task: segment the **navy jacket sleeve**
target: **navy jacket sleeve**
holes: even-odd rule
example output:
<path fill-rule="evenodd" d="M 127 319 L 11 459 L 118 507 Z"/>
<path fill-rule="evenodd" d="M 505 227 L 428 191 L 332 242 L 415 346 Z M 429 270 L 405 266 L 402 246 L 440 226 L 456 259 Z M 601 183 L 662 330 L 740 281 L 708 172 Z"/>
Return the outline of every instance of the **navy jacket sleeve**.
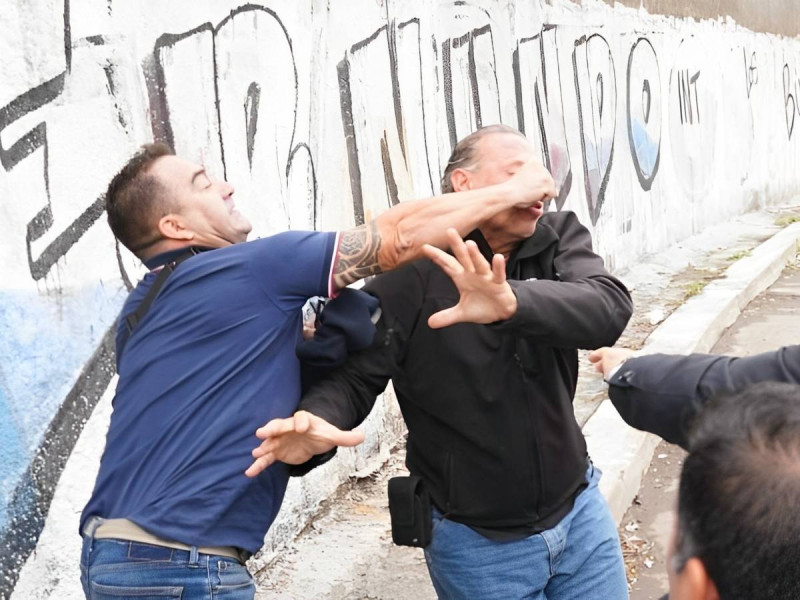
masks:
<path fill-rule="evenodd" d="M 800 384 L 800 344 L 749 357 L 734 357 L 700 354 L 684 356 L 657 354 L 631 358 L 625 362 L 609 382 L 609 395 L 612 402 L 625 421 L 633 427 L 656 434 L 668 441 L 686 448 L 688 426 L 705 401 L 718 393 L 738 391 L 751 384 L 766 381 Z"/>
<path fill-rule="evenodd" d="M 376 326 L 375 338 L 371 347 L 350 355 L 344 365 L 334 371 L 332 375 L 311 388 L 301 400 L 297 410 L 305 410 L 322 418 L 340 429 L 349 430 L 361 423 L 368 415 L 374 405 L 376 398 L 385 388 L 401 362 L 406 342 L 417 322 L 424 292 L 423 284 L 414 263 L 398 270 L 380 276 L 369 283 L 364 289 L 380 298 L 382 314 Z M 385 291 L 391 288 L 391 294 Z"/>
<path fill-rule="evenodd" d="M 602 258 L 593 252 L 590 233 L 578 220 L 574 213 L 565 211 L 552 216 L 548 222 L 558 236 L 558 248 L 553 261 L 559 280 L 508 281 L 519 300 L 517 312 L 511 319 L 491 325 L 499 330 L 528 337 L 540 338 L 550 346 L 591 349 L 614 344 L 625 328 L 633 310 L 631 298 L 625 286 L 605 269 Z"/>

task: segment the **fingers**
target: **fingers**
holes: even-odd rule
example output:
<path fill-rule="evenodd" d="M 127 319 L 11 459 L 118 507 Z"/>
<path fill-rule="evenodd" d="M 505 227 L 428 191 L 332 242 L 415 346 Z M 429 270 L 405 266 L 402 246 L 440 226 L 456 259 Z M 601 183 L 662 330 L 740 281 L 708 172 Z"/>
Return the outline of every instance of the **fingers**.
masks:
<path fill-rule="evenodd" d="M 275 459 L 273 455 L 269 455 L 257 458 L 245 472 L 246 476 L 251 478 L 255 477 L 265 470 L 275 462 Z"/>
<path fill-rule="evenodd" d="M 603 347 L 593 350 L 589 353 L 588 358 L 591 363 L 596 363 L 601 361 L 605 353 L 608 349 L 608 347 Z"/>
<path fill-rule="evenodd" d="M 451 279 L 465 272 L 476 273 L 480 275 L 488 275 L 491 271 L 491 267 L 474 242 L 470 240 L 465 242 L 455 229 L 449 228 L 447 234 L 453 256 L 440 249 L 430 245 L 424 245 L 422 250 L 424 255 L 438 265 Z"/>
<path fill-rule="evenodd" d="M 491 273 L 492 271 L 492 282 L 498 284 L 503 283 L 506 279 L 506 268 L 505 257 L 501 254 L 495 254 L 492 258 Z"/>
<path fill-rule="evenodd" d="M 606 347 L 604 347 L 591 351 L 588 356 L 589 361 L 594 364 L 594 368 L 596 372 L 603 373 L 603 359 L 605 352 L 609 349 Z"/>
<path fill-rule="evenodd" d="M 603 347 L 591 352 L 588 357 L 591 363 L 593 363 L 596 371 L 603 373 L 603 376 L 607 378 L 613 369 L 627 359 L 634 355 L 634 351 L 626 348 L 619 348 Z"/>
<path fill-rule="evenodd" d="M 470 249 L 459 235 L 455 229 L 451 228 L 447 230 L 447 235 L 451 249 L 455 257 L 464 270 L 468 272 L 475 272 L 475 267 L 472 260 Z M 470 243 L 474 246 L 474 242 Z"/>
<path fill-rule="evenodd" d="M 256 431 L 256 437 L 263 440 L 270 437 L 281 435 L 295 431 L 295 422 L 294 417 L 290 417 L 283 419 L 274 419 Z"/>
<path fill-rule="evenodd" d="M 474 242 L 470 240 L 467 243 L 467 249 L 474 272 L 479 275 L 488 275 L 491 271 L 491 267 Z"/>
<path fill-rule="evenodd" d="M 441 268 L 451 279 L 463 273 L 463 269 L 459 263 L 454 257 L 439 249 L 433 246 L 427 244 L 423 246 L 423 252 L 425 256 Z"/>

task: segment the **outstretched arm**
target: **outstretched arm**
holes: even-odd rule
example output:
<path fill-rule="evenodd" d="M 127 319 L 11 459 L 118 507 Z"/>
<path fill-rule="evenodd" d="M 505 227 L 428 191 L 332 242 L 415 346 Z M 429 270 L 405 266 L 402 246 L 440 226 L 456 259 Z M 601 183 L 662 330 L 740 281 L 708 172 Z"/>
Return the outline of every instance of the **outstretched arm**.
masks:
<path fill-rule="evenodd" d="M 502 183 L 478 189 L 446 194 L 428 199 L 404 201 L 394 206 L 369 223 L 342 233 L 333 268 L 333 284 L 335 289 L 340 289 L 359 279 L 393 269 L 422 257 L 425 243 L 442 248 L 447 245 L 446 228 L 451 227 L 464 236 L 498 213 L 513 207 L 528 207 L 540 204 L 557 195 L 554 182 L 548 171 L 537 161 L 530 161 L 509 179 Z"/>
<path fill-rule="evenodd" d="M 307 391 L 293 416 L 285 419 L 273 419 L 255 433 L 262 442 L 252 453 L 255 460 L 245 473 L 253 478 L 276 461 L 301 466 L 313 457 L 325 454 L 338 446 L 355 446 L 363 441 L 365 435 L 360 431 L 350 431 L 365 419 L 375 404 L 376 396 L 384 390 L 395 367 L 405 339 L 404 328 L 397 318 L 385 312 L 376 329 L 375 343 L 370 348 L 351 354 L 346 363 Z M 304 466 L 297 474 L 301 474 L 330 458 L 331 453 L 313 464 Z M 407 297 L 414 285 L 408 285 L 402 292 Z"/>
<path fill-rule="evenodd" d="M 310 457 L 329 453 L 333 446 L 358 444 L 362 433 L 350 431 L 366 418 L 374 406 L 376 398 L 385 388 L 404 358 L 407 342 L 418 322 L 425 289 L 416 267 L 412 264 L 382 278 L 377 278 L 368 286 L 381 301 L 382 315 L 377 325 L 373 346 L 349 355 L 345 364 L 306 391 L 293 418 L 274 420 L 255 434 L 264 442 L 252 453 L 256 461 L 246 473 L 250 476 L 255 476 L 276 460 L 294 464 L 302 464 Z"/>
<path fill-rule="evenodd" d="M 635 351 L 627 348 L 604 347 L 591 351 L 588 357 L 590 362 L 594 364 L 596 371 L 602 374 L 604 378 L 607 382 L 620 366 L 627 360 L 635 355 Z"/>
<path fill-rule="evenodd" d="M 687 441 L 688 425 L 707 399 L 722 392 L 736 392 L 754 383 L 768 381 L 800 384 L 800 344 L 749 357 L 734 357 L 704 354 L 680 355 L 655 354 L 628 358 L 614 374 L 607 373 L 626 354 L 623 349 L 603 348 L 593 353 L 596 369 L 605 371 L 609 384 L 609 396 L 619 413 L 628 424 L 638 429 L 655 433 L 670 442 L 686 447 Z"/>
<path fill-rule="evenodd" d="M 571 211 L 563 211 L 556 213 L 546 213 L 537 226 L 544 233 L 556 234 L 555 253 L 552 264 L 555 277 L 521 281 L 515 280 L 508 281 L 517 298 L 518 309 L 511 317 L 492 326 L 505 333 L 539 340 L 554 347 L 591 349 L 614 344 L 625 328 L 633 310 L 632 300 L 624 284 L 606 270 L 602 258 L 593 251 L 591 235 Z"/>
<path fill-rule="evenodd" d="M 493 256 L 491 265 L 471 241 L 463 242 L 455 231 L 448 231 L 453 257 L 433 247 L 425 247 L 426 256 L 436 263 L 454 281 L 461 298 L 456 306 L 432 315 L 428 323 L 433 329 L 461 322 L 492 323 L 492 327 L 510 334 L 542 339 L 552 346 L 590 348 L 616 342 L 632 312 L 632 304 L 625 286 L 605 270 L 601 258 L 591 251 L 591 238 L 572 213 L 558 213 L 548 220 L 557 227 L 549 233 L 558 244 L 553 264 L 560 279 L 518 280 L 506 281 L 503 256 Z"/>
<path fill-rule="evenodd" d="M 276 461 L 294 465 L 302 465 L 315 456 L 326 454 L 337 446 L 355 446 L 363 441 L 364 433 L 358 430 L 350 431 L 365 419 L 373 407 L 377 396 L 383 391 L 389 380 L 393 349 L 384 346 L 371 348 L 351 355 L 347 362 L 330 376 L 306 392 L 295 415 L 284 419 L 274 419 L 256 431 L 256 436 L 263 442 L 251 452 L 255 460 L 245 473 L 248 477 L 255 477 Z M 384 340 L 386 335 L 381 327 L 376 337 Z M 330 458 L 331 454 L 312 467 Z"/>

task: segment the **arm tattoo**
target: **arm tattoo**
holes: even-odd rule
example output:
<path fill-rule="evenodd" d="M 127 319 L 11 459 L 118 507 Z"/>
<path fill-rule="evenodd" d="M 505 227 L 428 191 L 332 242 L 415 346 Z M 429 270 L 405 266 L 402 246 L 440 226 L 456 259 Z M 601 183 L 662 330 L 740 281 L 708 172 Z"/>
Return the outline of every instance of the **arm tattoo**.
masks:
<path fill-rule="evenodd" d="M 333 273 L 333 280 L 337 288 L 342 288 L 355 281 L 381 272 L 378 259 L 381 242 L 381 238 L 376 223 L 372 221 L 369 223 L 341 233 L 340 240 L 335 259 L 335 265 Z"/>

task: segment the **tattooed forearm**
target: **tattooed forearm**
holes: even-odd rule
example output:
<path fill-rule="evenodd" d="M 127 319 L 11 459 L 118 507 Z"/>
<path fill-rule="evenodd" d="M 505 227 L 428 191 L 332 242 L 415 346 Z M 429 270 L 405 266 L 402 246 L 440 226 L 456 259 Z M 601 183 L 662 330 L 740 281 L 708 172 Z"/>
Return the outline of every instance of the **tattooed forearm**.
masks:
<path fill-rule="evenodd" d="M 375 220 L 369 223 L 341 233 L 333 275 L 334 285 L 339 289 L 355 281 L 381 272 L 378 259 L 381 245 L 381 238 Z"/>

